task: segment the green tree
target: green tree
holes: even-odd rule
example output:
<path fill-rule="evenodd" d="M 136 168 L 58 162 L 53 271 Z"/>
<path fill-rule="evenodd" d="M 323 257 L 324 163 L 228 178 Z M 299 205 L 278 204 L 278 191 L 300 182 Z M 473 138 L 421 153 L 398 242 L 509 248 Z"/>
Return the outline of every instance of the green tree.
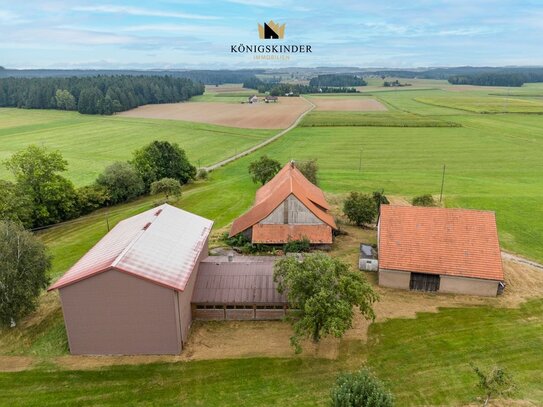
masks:
<path fill-rule="evenodd" d="M 392 407 L 394 403 L 392 393 L 386 389 L 384 385 L 372 372 L 365 368 L 355 373 L 343 373 L 338 376 L 336 383 L 331 393 L 331 407 Z"/>
<path fill-rule="evenodd" d="M 318 180 L 317 176 L 319 168 L 316 159 L 312 159 L 307 161 L 296 162 L 296 166 L 308 180 L 312 183 L 316 185 L 318 184 Z"/>
<path fill-rule="evenodd" d="M 17 185 L 11 182 L 3 180 L 0 180 L 0 220 L 11 220 L 19 222 L 26 227 L 32 227 L 32 203 L 29 197 L 23 193 Z"/>
<path fill-rule="evenodd" d="M 344 213 L 350 221 L 358 226 L 362 226 L 373 222 L 377 214 L 377 210 L 374 199 L 369 195 L 356 192 L 351 192 L 344 202 L 343 209 Z"/>
<path fill-rule="evenodd" d="M 143 194 L 145 189 L 144 184 L 141 177 L 134 167 L 130 163 L 124 162 L 115 162 L 107 167 L 102 174 L 101 173 L 95 182 L 106 189 L 109 196 L 109 203 L 115 204 L 127 201 L 135 198 Z"/>
<path fill-rule="evenodd" d="M 196 167 L 191 164 L 186 156 L 185 151 L 179 147 L 177 143 L 170 143 L 166 141 L 153 141 L 148 145 L 136 151 L 132 162 L 144 181 L 146 188 L 150 188 L 151 183 L 164 178 L 172 178 L 183 184 L 185 184 L 196 177 Z"/>
<path fill-rule="evenodd" d="M 435 201 L 432 195 L 428 194 L 424 195 L 418 196 L 412 199 L 412 205 L 417 206 L 431 207 L 436 205 Z"/>
<path fill-rule="evenodd" d="M 102 92 L 96 87 L 91 87 L 82 89 L 79 95 L 78 106 L 78 112 L 84 114 L 99 114 L 102 112 L 103 96 Z"/>
<path fill-rule="evenodd" d="M 309 337 L 316 343 L 324 336 L 332 335 L 339 338 L 352 326 L 354 307 L 357 307 L 363 316 L 369 319 L 374 319 L 375 315 L 371 305 L 379 298 L 361 272 L 352 272 L 349 265 L 339 260 L 321 253 L 305 255 L 302 261 L 292 256 L 284 257 L 276 263 L 274 270 L 274 279 L 280 293 L 286 293 L 291 308 L 299 311 L 298 318 L 293 322 L 294 334 L 290 341 L 298 354 L 301 350 L 300 340 L 305 337 Z"/>
<path fill-rule="evenodd" d="M 388 199 L 384 194 L 384 189 L 374 191 L 372 195 L 374 201 L 375 201 L 377 212 L 377 219 L 376 223 L 378 223 L 380 215 L 380 209 L 381 205 L 385 204 L 385 205 L 390 203 Z"/>
<path fill-rule="evenodd" d="M 107 189 L 103 185 L 94 184 L 85 186 L 77 189 L 78 202 L 81 215 L 89 213 L 97 209 L 106 205 L 110 201 L 110 197 Z"/>
<path fill-rule="evenodd" d="M 76 110 L 76 104 L 74 96 L 67 90 L 57 89 L 55 96 L 56 108 L 63 110 Z"/>
<path fill-rule="evenodd" d="M 516 386 L 512 377 L 506 370 L 498 366 L 494 366 L 490 371 L 484 371 L 478 367 L 472 364 L 472 368 L 477 376 L 478 380 L 478 388 L 484 393 L 484 401 L 483 406 L 487 406 L 491 398 L 512 395 L 516 389 Z"/>
<path fill-rule="evenodd" d="M 273 178 L 277 174 L 281 168 L 281 164 L 277 161 L 272 159 L 265 155 L 256 160 L 250 163 L 248 170 L 252 177 L 253 182 L 259 182 L 263 185 Z"/>
<path fill-rule="evenodd" d="M 43 242 L 32 234 L 24 229 L 20 224 L 9 221 L 0 221 L 0 324 L 14 326 L 16 322 L 36 308 L 37 300 L 41 290 L 47 287 L 49 281 L 47 274 L 51 267 L 51 259 Z"/>
<path fill-rule="evenodd" d="M 167 201 L 171 195 L 177 199 L 181 198 L 182 192 L 182 187 L 178 180 L 171 178 L 161 178 L 163 179 L 153 182 L 151 185 L 150 191 L 151 195 L 164 194 Z"/>
<path fill-rule="evenodd" d="M 31 210 L 32 227 L 43 226 L 78 216 L 77 197 L 73 184 L 58 173 L 66 171 L 67 162 L 58 151 L 52 151 L 32 145 L 14 155 L 4 163 L 14 176 L 19 193 L 29 199 Z"/>

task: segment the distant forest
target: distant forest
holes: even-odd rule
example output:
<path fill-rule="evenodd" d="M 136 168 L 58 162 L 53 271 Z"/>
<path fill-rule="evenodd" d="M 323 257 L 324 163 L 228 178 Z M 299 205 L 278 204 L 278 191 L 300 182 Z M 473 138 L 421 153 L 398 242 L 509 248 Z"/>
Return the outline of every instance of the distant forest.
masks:
<path fill-rule="evenodd" d="M 368 85 L 361 76 L 352 75 L 346 74 L 326 74 L 324 75 L 319 75 L 316 77 L 311 79 L 309 83 L 310 86 L 321 87 L 346 87 L 363 86 Z"/>
<path fill-rule="evenodd" d="M 434 79 L 446 79 L 452 84 L 465 84 L 485 86 L 508 86 L 517 87 L 521 86 L 525 83 L 536 82 L 543 82 L 543 68 L 517 67 L 511 67 L 507 68 L 499 67 L 456 67 L 454 68 L 437 68 L 433 69 L 416 71 L 412 70 L 383 70 L 370 72 L 372 74 L 387 77 Z"/>
<path fill-rule="evenodd" d="M 241 83 L 248 78 L 265 71 L 261 69 L 231 70 L 80 70 L 76 69 L 70 70 L 46 69 L 32 69 L 26 70 L 8 69 L 0 70 L 0 78 L 9 77 L 23 77 L 28 78 L 51 77 L 61 77 L 65 78 L 74 77 L 92 77 L 100 75 L 113 76 L 111 75 L 142 76 L 168 76 L 176 78 L 186 78 L 196 82 L 212 85 L 218 85 L 226 83 Z"/>
<path fill-rule="evenodd" d="M 260 93 L 264 93 L 269 92 L 270 95 L 275 96 L 280 96 L 289 94 L 294 95 L 313 93 L 354 93 L 359 92 L 353 87 L 339 87 L 317 86 L 299 84 L 295 84 L 271 82 L 265 82 L 254 76 L 243 82 L 243 87 L 257 90 Z"/>
<path fill-rule="evenodd" d="M 35 109 L 45 109 L 76 110 L 81 113 L 88 114 L 101 114 L 108 115 L 147 104 L 168 103 L 184 101 L 193 96 L 204 94 L 204 85 L 185 78 L 175 78 L 168 76 L 136 76 L 124 75 L 108 76 L 100 75 L 92 77 L 72 77 L 66 78 L 58 77 L 22 78 L 9 77 L 0 79 L 0 107 L 13 107 Z"/>

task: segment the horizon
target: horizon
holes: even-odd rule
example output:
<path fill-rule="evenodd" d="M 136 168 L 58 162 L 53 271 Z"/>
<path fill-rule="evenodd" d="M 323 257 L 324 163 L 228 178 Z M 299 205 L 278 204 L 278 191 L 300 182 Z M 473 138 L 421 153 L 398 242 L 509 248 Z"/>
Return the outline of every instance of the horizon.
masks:
<path fill-rule="evenodd" d="M 543 35 L 543 7 L 536 1 L 486 0 L 476 4 L 466 0 L 429 2 L 417 0 L 407 5 L 398 0 L 380 4 L 370 2 L 338 1 L 333 8 L 321 1 L 303 1 L 291 6 L 286 0 L 231 0 L 220 2 L 194 2 L 190 0 L 126 1 L 49 0 L 45 1 L 30 0 L 22 4 L 2 2 L 0 26 L 2 58 L 0 65 L 8 69 L 112 69 L 119 70 L 270 69 L 332 67 L 351 67 L 399 69 L 413 69 L 470 66 L 479 67 L 542 66 L 543 62 L 539 40 Z M 310 44 L 313 50 L 310 54 L 294 54 L 289 61 L 254 60 L 251 54 L 231 54 L 230 47 L 237 44 L 281 45 Z M 259 40 L 257 25 L 271 20 L 286 25 L 285 40 Z"/>

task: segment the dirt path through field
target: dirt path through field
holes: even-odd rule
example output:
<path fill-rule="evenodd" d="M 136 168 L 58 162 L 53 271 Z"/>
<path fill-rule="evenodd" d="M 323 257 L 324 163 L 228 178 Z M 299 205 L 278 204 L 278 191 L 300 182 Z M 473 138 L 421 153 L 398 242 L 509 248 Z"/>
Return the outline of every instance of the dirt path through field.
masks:
<path fill-rule="evenodd" d="M 300 122 L 306 114 L 315 109 L 316 105 L 309 100 L 303 97 L 299 98 L 309 105 L 309 108 L 300 114 L 294 122 L 290 126 L 276 134 L 276 135 L 250 148 L 235 155 L 205 168 L 208 172 L 214 170 L 249 154 L 273 142 L 284 135 L 288 132 L 296 127 Z"/>

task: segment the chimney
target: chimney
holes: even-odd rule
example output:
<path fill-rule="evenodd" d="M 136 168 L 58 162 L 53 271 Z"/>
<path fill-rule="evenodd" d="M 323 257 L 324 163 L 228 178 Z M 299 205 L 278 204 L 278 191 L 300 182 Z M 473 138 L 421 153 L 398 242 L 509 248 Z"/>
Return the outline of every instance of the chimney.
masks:
<path fill-rule="evenodd" d="M 233 262 L 234 255 L 231 251 L 228 255 L 228 262 Z"/>
<path fill-rule="evenodd" d="M 295 166 L 295 161 L 293 160 L 290 161 L 291 167 L 292 168 L 296 167 Z"/>

